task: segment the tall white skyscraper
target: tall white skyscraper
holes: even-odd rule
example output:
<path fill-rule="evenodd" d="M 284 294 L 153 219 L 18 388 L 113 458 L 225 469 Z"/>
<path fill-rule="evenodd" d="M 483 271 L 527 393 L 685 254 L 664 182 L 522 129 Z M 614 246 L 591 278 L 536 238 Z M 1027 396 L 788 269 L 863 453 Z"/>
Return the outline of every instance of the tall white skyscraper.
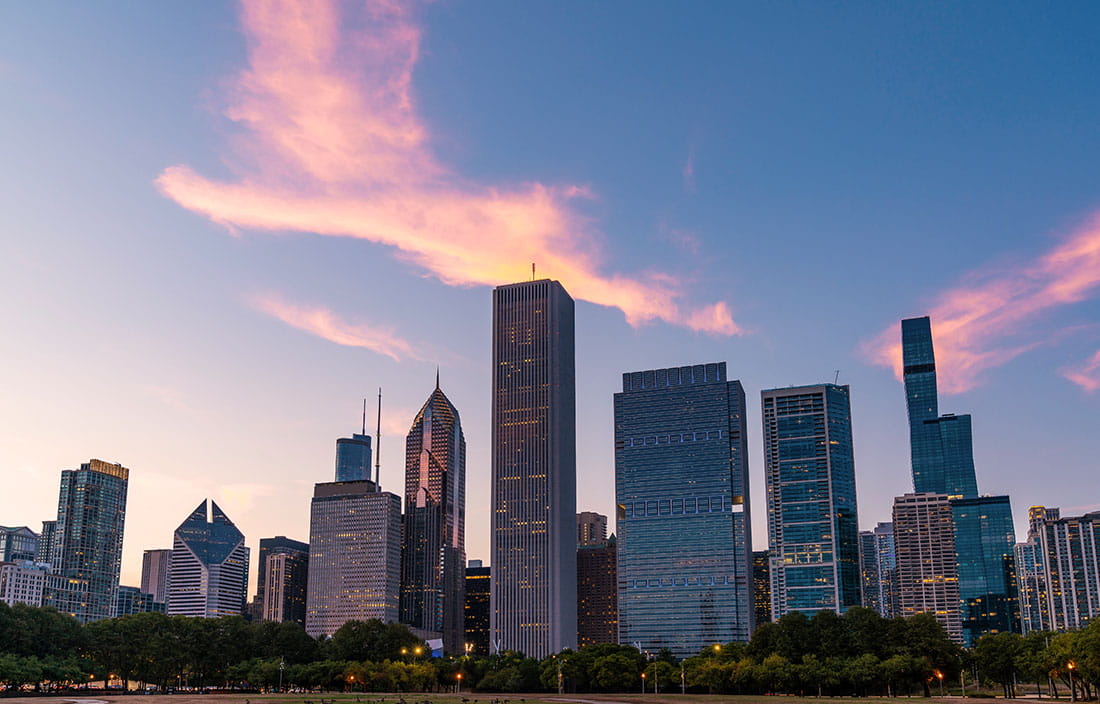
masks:
<path fill-rule="evenodd" d="M 243 614 L 246 596 L 250 550 L 245 545 L 245 537 L 215 502 L 204 500 L 175 531 L 168 571 L 167 614 L 211 618 Z"/>

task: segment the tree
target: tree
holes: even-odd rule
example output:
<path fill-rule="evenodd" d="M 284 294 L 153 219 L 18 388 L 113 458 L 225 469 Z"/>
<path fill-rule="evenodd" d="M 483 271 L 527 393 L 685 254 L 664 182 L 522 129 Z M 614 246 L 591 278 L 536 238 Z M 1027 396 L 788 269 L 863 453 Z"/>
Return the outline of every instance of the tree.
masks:
<path fill-rule="evenodd" d="M 993 635 L 986 635 L 980 638 L 973 650 L 973 656 L 980 671 L 983 675 L 1000 684 L 1005 698 L 1015 698 L 1016 694 L 1014 685 L 1018 659 L 1023 651 L 1023 639 L 1018 635 L 1007 632 Z"/>

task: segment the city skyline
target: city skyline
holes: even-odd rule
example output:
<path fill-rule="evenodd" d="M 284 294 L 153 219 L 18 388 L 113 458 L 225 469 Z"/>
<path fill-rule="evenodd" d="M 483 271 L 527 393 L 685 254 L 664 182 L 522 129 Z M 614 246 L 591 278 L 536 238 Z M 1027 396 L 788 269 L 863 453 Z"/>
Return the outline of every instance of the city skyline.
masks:
<path fill-rule="evenodd" d="M 579 509 L 614 515 L 611 399 L 623 371 L 687 363 L 696 358 L 733 360 L 750 399 L 762 389 L 832 381 L 852 386 L 860 529 L 890 519 L 890 498 L 910 492 L 903 389 L 885 360 L 896 361 L 897 319 L 931 314 L 945 407 L 973 413 L 974 459 L 984 492 L 1012 496 L 1017 536 L 1025 535 L 1028 504 L 1060 506 L 1066 516 L 1086 515 L 1100 500 L 1077 489 L 1092 471 L 1091 425 L 1097 411 L 1097 253 L 1096 135 L 1079 127 L 1100 101 L 1090 74 L 1098 49 L 1083 33 L 1098 11 L 1081 5 L 997 12 L 981 8 L 806 9 L 815 21 L 784 8 L 719 8 L 712 14 L 638 5 L 624 34 L 621 7 L 456 5 L 416 7 L 384 25 L 416 40 L 380 54 L 357 53 L 346 46 L 361 17 L 318 14 L 332 25 L 305 25 L 358 71 L 396 72 L 413 108 L 371 113 L 409 130 L 417 146 L 398 148 L 325 123 L 350 141 L 349 164 L 311 160 L 326 185 L 344 186 L 342 168 L 387 169 L 411 207 L 422 207 L 425 185 L 408 174 L 420 166 L 457 209 L 425 211 L 442 224 L 479 214 L 493 188 L 518 212 L 514 236 L 467 249 L 486 252 L 487 271 L 427 249 L 335 232 L 313 219 L 278 237 L 237 214 L 200 208 L 177 187 L 208 181 L 218 188 L 255 174 L 233 150 L 234 138 L 272 137 L 287 114 L 275 95 L 243 94 L 242 84 L 295 66 L 265 64 L 262 49 L 288 38 L 261 34 L 252 4 L 195 8 L 14 8 L 0 33 L 0 75 L 14 106 L 0 121 L 18 139 L 0 172 L 7 205 L 0 217 L 0 273 L 15 292 L 0 311 L 7 332 L 0 353 L 12 374 L 0 407 L 0 464 L 24 490 L 0 500 L 5 525 L 40 528 L 55 508 L 58 472 L 93 456 L 131 468 L 121 583 L 139 584 L 142 552 L 171 544 L 173 521 L 210 495 L 233 516 L 255 553 L 261 535 L 307 536 L 312 485 L 331 476 L 332 440 L 361 430 L 360 403 L 383 385 L 382 484 L 398 486 L 405 433 L 421 400 L 421 383 L 439 362 L 471 443 L 467 555 L 489 561 L 489 287 L 525 279 L 532 263 L 577 296 Z M 749 442 L 753 501 L 764 506 L 762 449 Z M 611 39 L 576 51 L 573 29 L 578 22 Z M 853 36 L 847 47 L 817 51 L 841 26 Z M 546 46 L 538 53 L 515 43 L 516 26 Z M 660 39 L 670 25 L 693 37 L 691 45 Z M 756 512 L 754 548 L 765 546 L 766 516 Z M 1026 418 L 1008 412 L 1022 395 L 1034 405 Z M 749 438 L 757 437 L 760 410 L 748 404 Z M 1034 467 L 1056 469 L 1059 481 L 1039 483 Z M 532 212 L 554 224 L 549 230 L 528 229 Z M 1031 51 L 1011 50 L 1025 29 Z M 85 61 L 50 51 L 60 42 Z M 656 294 L 652 308 L 639 305 L 639 292 Z M 815 336 L 815 354 L 804 354 L 805 335 Z M 915 241 L 923 254 L 901 260 Z M 297 204 L 302 183 L 286 185 Z"/>

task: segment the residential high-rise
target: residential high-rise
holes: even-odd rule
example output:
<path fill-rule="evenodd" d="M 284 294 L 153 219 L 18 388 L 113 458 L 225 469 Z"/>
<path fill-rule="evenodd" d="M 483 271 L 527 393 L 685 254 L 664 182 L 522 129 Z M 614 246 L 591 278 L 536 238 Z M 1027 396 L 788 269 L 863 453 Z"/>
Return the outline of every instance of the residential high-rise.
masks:
<path fill-rule="evenodd" d="M 1062 631 L 1083 628 L 1100 617 L 1100 512 L 1093 512 L 1077 517 L 1060 517 L 1057 509 L 1045 509 L 1046 516 L 1038 522 L 1040 552 L 1045 568 L 1046 603 L 1049 610 L 1049 629 Z"/>
<path fill-rule="evenodd" d="M 39 534 L 25 526 L 17 527 L 8 527 L 0 526 L 0 562 L 10 562 L 18 560 L 27 561 L 34 561 L 38 552 L 39 540 Z"/>
<path fill-rule="evenodd" d="M 577 637 L 578 647 L 597 644 L 618 642 L 617 557 L 616 538 L 613 534 L 608 540 L 577 545 L 577 596 L 578 630 Z"/>
<path fill-rule="evenodd" d="M 371 480 L 372 453 L 371 437 L 365 434 L 365 426 L 364 432 L 359 434 L 353 434 L 351 438 L 341 438 L 337 439 L 336 462 L 336 482 Z"/>
<path fill-rule="evenodd" d="M 952 498 L 978 496 L 973 458 L 971 419 L 969 415 L 939 415 L 936 370 L 930 319 L 925 317 L 902 320 L 903 369 L 909 421 L 913 479 L 916 493 L 944 493 Z"/>
<path fill-rule="evenodd" d="M 762 391 L 765 473 L 768 516 L 772 613 L 775 620 L 794 610 L 811 615 L 823 609 L 840 613 L 861 604 L 860 561 L 849 386 L 822 384 Z"/>
<path fill-rule="evenodd" d="M 35 562 L 53 564 L 55 557 L 54 552 L 55 538 L 57 534 L 57 520 L 47 520 L 42 522 L 42 530 L 40 534 L 35 558 Z"/>
<path fill-rule="evenodd" d="M 84 612 L 88 598 L 89 584 L 88 580 L 62 577 L 51 573 L 47 563 L 38 563 L 22 560 L 18 562 L 0 562 L 0 601 L 9 605 L 20 603 L 35 607 L 48 606 L 55 608 L 60 612 L 74 616 Z"/>
<path fill-rule="evenodd" d="M 405 508 L 401 568 L 400 620 L 420 632 L 436 634 L 442 639 L 445 653 L 460 655 L 464 651 L 465 527 L 466 445 L 458 411 L 440 388 L 437 373 L 436 386 L 414 419 L 406 438 L 405 487 Z"/>
<path fill-rule="evenodd" d="M 120 616 L 154 612 L 164 613 L 166 609 L 166 604 L 160 601 L 156 601 L 153 594 L 147 593 L 136 587 L 120 585 L 116 604 L 116 615 Z"/>
<path fill-rule="evenodd" d="M 959 581 L 954 542 L 954 525 L 950 500 L 943 494 L 917 493 L 894 498 L 893 522 L 897 567 L 897 586 L 899 598 L 899 616 L 908 617 L 921 613 L 931 613 L 954 641 L 961 642 L 963 637 L 960 608 Z"/>
<path fill-rule="evenodd" d="M 243 615 L 245 605 L 250 553 L 243 535 L 213 500 L 203 500 L 175 531 L 168 572 L 167 614 L 172 615 L 212 618 Z"/>
<path fill-rule="evenodd" d="M 493 293 L 492 496 L 491 540 L 492 550 L 491 641 L 492 651 L 515 650 L 537 659 L 576 645 L 576 543 L 575 524 L 576 480 L 574 336 L 574 302 L 559 282 L 545 279 L 496 287 Z"/>
<path fill-rule="evenodd" d="M 754 623 L 757 628 L 762 624 L 772 621 L 771 602 L 770 559 L 768 550 L 752 551 L 752 565 L 754 616 Z"/>
<path fill-rule="evenodd" d="M 305 624 L 306 600 L 309 560 L 309 544 L 282 536 L 260 539 L 259 550 L 256 602 L 258 606 L 259 620 Z"/>
<path fill-rule="evenodd" d="M 73 615 L 83 623 L 113 617 L 115 608 L 120 575 L 129 469 L 93 458 L 78 469 L 62 471 L 57 520 L 50 543 L 52 570 L 61 578 L 88 581 L 87 601 Z"/>
<path fill-rule="evenodd" d="M 955 548 L 957 559 L 964 645 L 971 648 L 982 635 L 1019 631 L 1019 617 L 1014 556 L 1015 536 L 1009 496 L 984 496 L 980 497 L 952 499 L 951 503 L 955 530 Z"/>
<path fill-rule="evenodd" d="M 311 505 L 306 631 L 311 637 L 330 636 L 347 621 L 377 619 L 386 622 L 397 622 L 398 613 L 401 552 L 401 498 L 392 493 L 380 491 L 373 481 L 317 483 Z"/>
<path fill-rule="evenodd" d="M 877 602 L 880 608 L 879 613 L 885 618 L 891 618 L 897 616 L 899 612 L 898 598 L 896 584 L 897 564 L 893 524 L 889 522 L 879 522 L 873 530 L 877 549 L 878 582 L 879 592 Z"/>
<path fill-rule="evenodd" d="M 881 615 L 883 610 L 881 599 L 881 592 L 879 558 L 877 540 L 873 531 L 868 530 L 859 532 L 859 548 L 862 606 L 873 610 Z"/>
<path fill-rule="evenodd" d="M 470 560 L 465 575 L 465 592 L 464 621 L 465 637 L 464 652 L 471 655 L 487 656 L 490 652 L 490 611 L 491 589 L 491 568 L 483 565 L 481 560 Z"/>
<path fill-rule="evenodd" d="M 1028 511 L 1029 521 L 1029 528 L 1026 541 L 1015 545 L 1015 562 L 1021 626 L 1021 631 L 1025 636 L 1029 633 L 1054 630 L 1049 601 L 1046 562 L 1042 544 L 1044 527 L 1048 521 L 1057 521 L 1060 517 L 1060 509 L 1041 506 L 1031 506 Z"/>
<path fill-rule="evenodd" d="M 725 362 L 624 373 L 622 391 L 614 396 L 619 600 L 619 640 L 655 653 L 666 647 L 677 657 L 693 656 L 705 644 L 748 640 L 752 632 L 754 614 L 751 559 L 751 532 L 744 388 L 739 381 L 727 381 Z"/>
<path fill-rule="evenodd" d="M 576 513 L 577 527 L 577 546 L 604 544 L 607 540 L 607 516 L 590 511 Z"/>
<path fill-rule="evenodd" d="M 168 570 L 171 554 L 171 549 L 156 549 L 152 550 L 145 550 L 143 554 L 140 592 L 152 594 L 155 601 L 163 604 L 167 602 L 167 582 Z"/>

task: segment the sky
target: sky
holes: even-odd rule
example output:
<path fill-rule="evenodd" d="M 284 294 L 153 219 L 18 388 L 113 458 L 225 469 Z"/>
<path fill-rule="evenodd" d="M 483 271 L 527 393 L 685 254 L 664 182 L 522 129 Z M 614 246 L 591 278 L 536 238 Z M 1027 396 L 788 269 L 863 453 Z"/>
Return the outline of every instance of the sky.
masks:
<path fill-rule="evenodd" d="M 614 515 L 612 399 L 623 372 L 722 360 L 746 388 L 755 547 L 766 548 L 759 394 L 762 389 L 835 380 L 851 386 L 860 525 L 889 520 L 892 497 L 912 490 L 903 389 L 897 376 L 901 317 L 932 315 L 943 412 L 972 413 L 979 490 L 1010 495 L 1020 537 L 1029 504 L 1057 506 L 1070 515 L 1100 508 L 1096 432 L 1100 409 L 1100 128 L 1100 7 L 1094 3 L 654 2 L 314 2 L 308 6 L 248 0 L 242 3 L 7 4 L 0 14 L 0 357 L 0 524 L 32 526 L 55 517 L 59 472 L 94 457 L 130 467 L 122 582 L 138 585 L 142 550 L 170 546 L 174 528 L 207 496 L 219 503 L 255 549 L 261 536 L 307 539 L 312 484 L 333 479 L 335 439 L 359 430 L 362 399 L 382 392 L 381 478 L 384 488 L 401 493 L 404 435 L 440 372 L 441 386 L 459 410 L 467 441 L 467 557 L 488 560 L 491 287 L 539 275 L 560 280 L 576 299 L 578 509 Z"/>

